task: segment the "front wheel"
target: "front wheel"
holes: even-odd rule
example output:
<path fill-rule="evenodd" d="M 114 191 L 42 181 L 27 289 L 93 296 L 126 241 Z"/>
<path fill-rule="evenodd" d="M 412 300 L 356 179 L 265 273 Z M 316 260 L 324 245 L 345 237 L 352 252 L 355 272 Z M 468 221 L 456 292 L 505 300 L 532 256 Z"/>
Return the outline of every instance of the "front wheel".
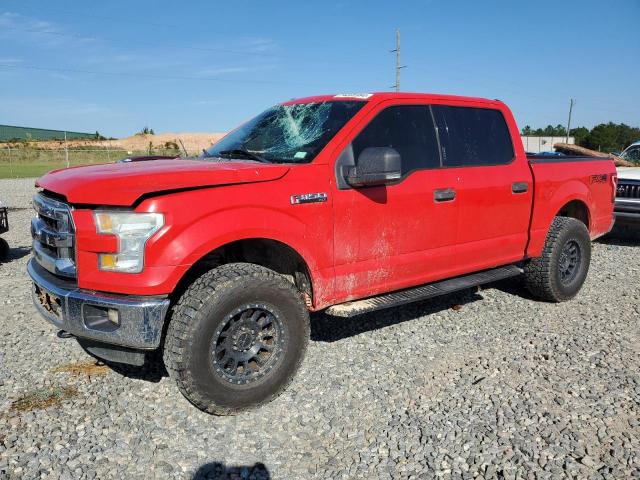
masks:
<path fill-rule="evenodd" d="M 165 365 L 184 396 L 200 409 L 212 414 L 232 414 L 267 402 L 278 396 L 290 382 L 302 361 L 309 337 L 309 318 L 307 310 L 297 289 L 281 275 L 264 267 L 243 263 L 235 263 L 221 266 L 206 273 L 195 281 L 186 291 L 176 305 L 167 332 L 164 353 Z"/>
<path fill-rule="evenodd" d="M 525 268 L 525 281 L 530 292 L 543 300 L 554 302 L 566 301 L 574 297 L 580 290 L 587 276 L 591 255 L 591 243 L 587 228 L 581 221 L 567 217 L 556 217 L 551 226 L 541 256 L 529 261 Z"/>

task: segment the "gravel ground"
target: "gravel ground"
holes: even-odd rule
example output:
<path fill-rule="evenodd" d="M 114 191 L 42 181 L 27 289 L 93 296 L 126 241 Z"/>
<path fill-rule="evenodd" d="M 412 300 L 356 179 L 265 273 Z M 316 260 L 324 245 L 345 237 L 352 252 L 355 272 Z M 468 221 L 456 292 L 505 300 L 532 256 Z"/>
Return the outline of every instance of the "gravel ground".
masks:
<path fill-rule="evenodd" d="M 595 243 L 591 271 L 582 293 L 572 302 L 558 305 L 532 301 L 516 280 L 345 321 L 318 314 L 313 320 L 312 340 L 305 362 L 290 388 L 276 402 L 237 417 L 211 417 L 200 412 L 183 399 L 158 362 L 142 369 L 96 367 L 73 340 L 58 340 L 55 329 L 39 318 L 31 303 L 25 266 L 29 255 L 30 180 L 0 180 L 0 197 L 9 204 L 12 229 L 6 237 L 12 246 L 12 259 L 0 268 L 0 478 L 221 478 L 225 474 L 232 478 L 616 478 L 640 478 L 640 235 L 621 232 Z"/>

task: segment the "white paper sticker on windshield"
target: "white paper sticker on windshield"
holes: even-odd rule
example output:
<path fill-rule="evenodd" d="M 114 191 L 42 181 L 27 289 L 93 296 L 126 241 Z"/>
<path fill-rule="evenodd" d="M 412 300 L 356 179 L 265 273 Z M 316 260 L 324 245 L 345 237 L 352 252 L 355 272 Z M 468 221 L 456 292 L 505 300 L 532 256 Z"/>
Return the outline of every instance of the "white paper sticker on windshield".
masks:
<path fill-rule="evenodd" d="M 303 159 L 307 156 L 307 152 L 301 151 L 299 151 L 295 153 L 294 156 L 295 159 Z"/>
<path fill-rule="evenodd" d="M 350 98 L 367 99 L 369 98 L 374 94 L 370 93 L 356 93 L 354 94 L 338 94 L 333 97 L 336 98 Z"/>

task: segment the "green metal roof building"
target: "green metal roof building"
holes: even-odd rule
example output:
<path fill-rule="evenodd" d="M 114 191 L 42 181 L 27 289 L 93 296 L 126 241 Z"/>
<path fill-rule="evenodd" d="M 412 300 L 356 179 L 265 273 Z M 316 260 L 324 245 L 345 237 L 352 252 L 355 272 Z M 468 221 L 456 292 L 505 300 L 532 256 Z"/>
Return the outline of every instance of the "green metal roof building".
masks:
<path fill-rule="evenodd" d="M 3 142 L 15 140 L 64 140 L 65 136 L 65 131 L 59 130 L 43 129 L 37 128 L 21 127 L 6 125 L 0 125 L 0 142 Z M 78 139 L 91 139 L 96 137 L 95 133 L 69 132 L 67 130 L 66 135 L 67 140 Z"/>

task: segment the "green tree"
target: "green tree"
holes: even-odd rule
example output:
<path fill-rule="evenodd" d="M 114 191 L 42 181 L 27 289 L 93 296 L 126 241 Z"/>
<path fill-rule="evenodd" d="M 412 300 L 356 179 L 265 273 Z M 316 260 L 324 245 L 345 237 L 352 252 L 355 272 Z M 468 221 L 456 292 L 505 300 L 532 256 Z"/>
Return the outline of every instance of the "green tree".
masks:
<path fill-rule="evenodd" d="M 547 125 L 543 130 L 543 135 L 546 136 L 553 136 L 555 132 L 555 130 L 553 126 L 551 125 Z"/>
<path fill-rule="evenodd" d="M 575 144 L 588 148 L 608 152 L 619 152 L 634 142 L 640 140 L 640 128 L 631 126 L 624 124 L 617 124 L 611 122 L 597 125 L 589 131 L 586 127 L 577 127 L 570 130 L 570 135 L 575 137 Z M 522 134 L 538 136 L 566 136 L 566 128 L 559 124 L 555 126 L 548 125 L 543 129 L 541 128 L 533 129 L 528 125 L 522 129 Z"/>
<path fill-rule="evenodd" d="M 555 126 L 555 127 L 551 125 L 547 125 L 544 129 L 540 129 L 536 130 L 536 135 L 539 131 L 539 135 L 546 136 L 566 136 L 566 128 L 559 124 Z"/>
<path fill-rule="evenodd" d="M 620 124 L 620 136 L 619 140 L 621 143 L 623 149 L 629 146 L 630 144 L 640 140 L 640 128 L 636 127 L 631 127 L 625 124 Z"/>
<path fill-rule="evenodd" d="M 136 134 L 139 135 L 144 135 L 148 134 L 153 135 L 155 134 L 153 129 L 148 127 L 149 126 L 145 126 L 141 131 Z"/>
<path fill-rule="evenodd" d="M 640 139 L 640 128 L 635 127 L 631 127 L 625 124 L 616 124 L 610 121 L 609 123 L 596 125 L 590 132 L 585 141 L 585 147 L 608 152 L 615 151 L 621 151 L 636 140 Z"/>
<path fill-rule="evenodd" d="M 589 130 L 585 127 L 578 127 L 570 130 L 570 135 L 574 137 L 576 145 L 585 146 L 585 141 L 589 134 Z"/>

